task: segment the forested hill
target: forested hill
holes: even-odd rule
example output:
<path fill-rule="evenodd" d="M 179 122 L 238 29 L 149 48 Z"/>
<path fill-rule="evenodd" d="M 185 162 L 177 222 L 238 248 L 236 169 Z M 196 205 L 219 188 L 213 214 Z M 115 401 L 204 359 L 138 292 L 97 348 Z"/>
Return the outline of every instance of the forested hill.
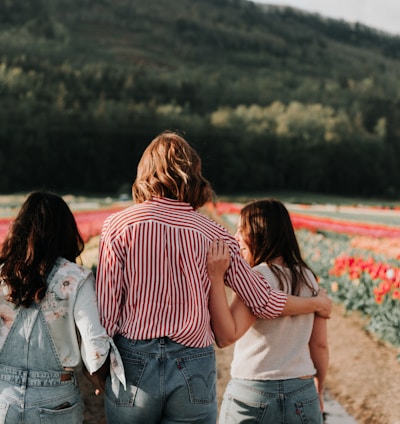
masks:
<path fill-rule="evenodd" d="M 55 190 L 120 191 L 134 180 L 136 163 L 144 147 L 158 131 L 167 128 L 181 130 L 202 154 L 207 175 L 219 192 L 275 189 L 294 189 L 354 195 L 400 195 L 400 172 L 395 159 L 400 150 L 400 38 L 358 24 L 354 25 L 287 8 L 260 5 L 242 0 L 0 0 L 0 163 L 3 173 L 0 183 L 0 192 L 26 190 L 36 186 L 51 185 Z M 248 168 L 257 169 L 253 176 Z"/>

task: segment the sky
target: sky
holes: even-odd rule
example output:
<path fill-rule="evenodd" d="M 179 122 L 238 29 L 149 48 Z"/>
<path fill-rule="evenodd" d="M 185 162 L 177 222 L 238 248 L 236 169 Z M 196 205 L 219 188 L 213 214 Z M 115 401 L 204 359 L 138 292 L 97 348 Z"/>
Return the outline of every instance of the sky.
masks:
<path fill-rule="evenodd" d="M 324 16 L 336 19 L 342 19 L 349 22 L 358 22 L 374 28 L 380 30 L 396 35 L 400 35 L 400 0 L 251 0 L 260 3 L 275 4 L 294 7 L 313 13 L 317 13 Z"/>

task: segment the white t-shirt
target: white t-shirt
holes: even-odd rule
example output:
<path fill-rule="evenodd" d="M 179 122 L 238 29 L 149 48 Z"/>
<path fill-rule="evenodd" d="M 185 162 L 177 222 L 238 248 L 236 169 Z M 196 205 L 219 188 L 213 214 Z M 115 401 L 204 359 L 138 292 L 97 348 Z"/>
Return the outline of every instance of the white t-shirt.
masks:
<path fill-rule="evenodd" d="M 280 380 L 305 376 L 314 375 L 316 370 L 311 359 L 308 345 L 313 326 L 314 314 L 304 314 L 306 315 L 280 317 L 270 320 L 258 319 L 250 329 L 235 343 L 234 356 L 231 366 L 231 374 L 233 378 L 237 378 L 253 380 Z M 253 268 L 264 275 L 273 288 L 279 288 L 278 280 L 267 264 L 263 263 Z M 318 284 L 310 271 L 306 269 L 306 274 L 313 287 L 318 291 Z M 300 295 L 306 297 L 312 297 L 312 291 L 307 287 L 302 287 Z M 286 273 L 290 276 L 290 272 L 287 268 L 279 267 Z"/>

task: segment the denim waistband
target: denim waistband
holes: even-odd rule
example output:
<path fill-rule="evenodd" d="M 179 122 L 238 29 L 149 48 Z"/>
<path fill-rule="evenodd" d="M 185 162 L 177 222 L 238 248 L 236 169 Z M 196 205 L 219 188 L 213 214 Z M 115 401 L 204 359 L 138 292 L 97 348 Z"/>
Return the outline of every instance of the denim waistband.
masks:
<path fill-rule="evenodd" d="M 190 348 L 174 341 L 167 337 L 159 337 L 151 339 L 137 340 L 130 339 L 125 337 L 121 335 L 116 335 L 114 338 L 115 344 L 127 347 L 131 347 L 135 346 L 149 351 L 150 352 L 157 352 L 161 349 L 176 350 L 185 350 Z"/>
<path fill-rule="evenodd" d="M 27 370 L 3 365 L 0 364 L 0 380 L 9 382 L 16 385 L 28 387 L 29 386 L 54 386 L 70 384 L 76 384 L 76 379 L 75 372 L 62 370 L 58 371 Z"/>
<path fill-rule="evenodd" d="M 145 355 L 151 357 L 167 356 L 172 358 L 190 355 L 208 354 L 210 351 L 214 352 L 214 345 L 199 348 L 186 346 L 176 342 L 167 337 L 158 337 L 153 339 L 139 340 L 135 340 L 129 339 L 121 335 L 118 335 L 113 338 L 118 349 L 124 349 L 132 352 L 134 351 L 141 355 Z"/>

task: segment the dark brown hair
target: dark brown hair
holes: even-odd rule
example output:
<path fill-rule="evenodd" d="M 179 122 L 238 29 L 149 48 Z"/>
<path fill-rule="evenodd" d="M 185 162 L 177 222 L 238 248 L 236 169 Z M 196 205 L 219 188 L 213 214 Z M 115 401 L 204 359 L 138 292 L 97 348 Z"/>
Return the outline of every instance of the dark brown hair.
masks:
<path fill-rule="evenodd" d="M 145 150 L 138 165 L 136 179 L 132 187 L 132 193 L 133 199 L 137 204 L 158 196 L 170 198 L 188 203 L 195 209 L 197 209 L 213 199 L 213 194 L 210 183 L 203 177 L 201 169 L 201 159 L 197 153 L 184 138 L 173 132 L 165 131 L 157 136 Z"/>
<path fill-rule="evenodd" d="M 304 273 L 304 269 L 310 269 L 303 259 L 299 247 L 289 213 L 283 203 L 272 198 L 253 202 L 242 208 L 240 215 L 242 236 L 252 255 L 252 261 L 251 266 L 257 265 L 263 262 L 267 263 L 278 278 L 280 286 L 279 288 L 291 294 L 298 295 L 302 284 L 305 284 L 312 289 L 310 284 Z M 291 282 L 289 287 L 287 278 L 280 268 L 273 264 L 273 260 L 281 257 L 286 265 L 284 266 L 290 269 L 291 275 Z"/>
<path fill-rule="evenodd" d="M 0 278 L 10 287 L 9 300 L 19 306 L 29 307 L 33 301 L 38 302 L 46 295 L 46 278 L 58 257 L 62 257 L 74 263 L 83 250 L 84 243 L 78 230 L 74 216 L 65 201 L 59 196 L 53 193 L 45 191 L 35 191 L 28 196 L 21 208 L 2 244 L 0 256 Z"/>

